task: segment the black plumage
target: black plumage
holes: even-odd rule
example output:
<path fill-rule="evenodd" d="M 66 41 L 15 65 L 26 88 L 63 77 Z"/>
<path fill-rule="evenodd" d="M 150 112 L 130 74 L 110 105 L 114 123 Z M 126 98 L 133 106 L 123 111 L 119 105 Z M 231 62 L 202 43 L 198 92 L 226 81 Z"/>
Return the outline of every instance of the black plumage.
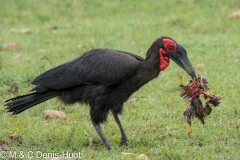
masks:
<path fill-rule="evenodd" d="M 107 149 L 111 148 L 109 143 L 100 126 L 100 123 L 104 122 L 107 118 L 109 111 L 111 111 L 120 129 L 122 137 L 121 142 L 126 145 L 128 141 L 120 122 L 118 115 L 122 110 L 123 105 L 132 94 L 149 81 L 158 76 L 160 71 L 159 67 L 161 63 L 160 54 L 161 54 L 160 49 L 164 50 L 164 57 L 171 57 L 175 62 L 179 61 L 178 65 L 185 69 L 190 75 L 194 75 L 191 64 L 188 59 L 184 49 L 179 51 L 178 48 L 184 48 L 168 37 L 160 37 L 151 46 L 148 51 L 145 59 L 137 55 L 130 53 L 116 50 L 106 49 L 93 49 L 83 54 L 82 56 L 51 69 L 35 78 L 32 82 L 35 86 L 30 94 L 13 98 L 7 101 L 6 105 L 9 112 L 13 112 L 13 114 L 17 114 L 33 106 L 49 99 L 57 96 L 66 104 L 72 104 L 77 102 L 86 104 L 90 106 L 90 112 L 92 123 L 105 145 Z M 170 44 L 174 43 L 177 47 L 174 49 L 169 49 L 163 41 L 165 38 Z M 170 55 L 174 53 L 182 55 L 175 58 Z"/>

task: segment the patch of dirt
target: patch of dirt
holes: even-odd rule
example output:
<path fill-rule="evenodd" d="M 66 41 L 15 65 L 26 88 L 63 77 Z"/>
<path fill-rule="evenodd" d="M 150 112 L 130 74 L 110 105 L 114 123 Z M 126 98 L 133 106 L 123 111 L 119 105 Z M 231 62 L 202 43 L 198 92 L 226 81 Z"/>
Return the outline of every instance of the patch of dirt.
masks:
<path fill-rule="evenodd" d="M 29 29 L 23 29 L 19 31 L 21 32 L 19 33 L 24 34 L 29 34 L 33 32 Z"/>
<path fill-rule="evenodd" d="M 8 142 L 4 140 L 2 141 L 0 141 L 0 146 L 1 150 L 6 151 L 10 150 L 10 146 Z"/>
<path fill-rule="evenodd" d="M 103 144 L 101 141 L 94 141 L 92 140 L 88 143 L 86 143 L 82 146 L 93 148 L 92 149 L 96 150 L 100 150 L 103 149 L 101 148 L 105 146 Z"/>
<path fill-rule="evenodd" d="M 233 19 L 240 18 L 240 10 L 236 11 L 235 11 L 228 15 L 229 20 L 230 19 Z"/>
<path fill-rule="evenodd" d="M 21 135 L 17 134 L 18 133 L 14 133 L 9 136 L 9 137 L 12 141 L 21 142 L 22 140 L 22 139 Z"/>
<path fill-rule="evenodd" d="M 5 51 L 9 50 L 12 50 L 19 49 L 19 44 L 17 42 L 13 42 L 13 43 L 6 44 L 3 46 L 3 50 L 7 50 Z"/>
<path fill-rule="evenodd" d="M 204 64 L 198 64 L 196 67 L 197 70 L 204 70 Z"/>
<path fill-rule="evenodd" d="M 50 119 L 48 118 L 52 119 L 55 119 L 60 118 L 64 120 L 67 120 L 67 117 L 65 113 L 61 111 L 49 109 L 47 111 L 46 109 L 43 113 L 43 117 L 46 119 Z"/>
<path fill-rule="evenodd" d="M 9 90 L 9 92 L 13 93 L 18 92 L 18 83 L 14 82 L 13 82 L 10 87 Z"/>

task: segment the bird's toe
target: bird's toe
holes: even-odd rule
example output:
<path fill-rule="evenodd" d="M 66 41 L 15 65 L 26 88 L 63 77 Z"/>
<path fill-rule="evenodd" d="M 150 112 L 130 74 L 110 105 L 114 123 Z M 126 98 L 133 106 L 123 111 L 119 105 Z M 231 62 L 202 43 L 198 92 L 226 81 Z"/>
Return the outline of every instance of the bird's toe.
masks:
<path fill-rule="evenodd" d="M 111 150 L 111 146 L 107 143 L 106 142 L 105 147 L 107 150 Z"/>
<path fill-rule="evenodd" d="M 129 142 L 128 144 L 128 139 L 126 138 L 122 138 L 121 141 L 121 145 L 123 145 L 128 146 Z"/>

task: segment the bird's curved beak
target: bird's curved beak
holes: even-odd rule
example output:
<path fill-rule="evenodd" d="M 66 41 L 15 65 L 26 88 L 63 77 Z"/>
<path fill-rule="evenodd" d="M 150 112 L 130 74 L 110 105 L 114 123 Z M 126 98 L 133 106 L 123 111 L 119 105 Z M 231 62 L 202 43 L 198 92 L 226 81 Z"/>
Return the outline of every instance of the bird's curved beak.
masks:
<path fill-rule="evenodd" d="M 171 59 L 187 72 L 192 78 L 196 78 L 197 79 L 196 75 L 191 63 L 188 58 L 186 51 L 181 45 L 177 44 L 177 51 L 171 52 L 169 52 L 165 55 L 167 56 Z"/>

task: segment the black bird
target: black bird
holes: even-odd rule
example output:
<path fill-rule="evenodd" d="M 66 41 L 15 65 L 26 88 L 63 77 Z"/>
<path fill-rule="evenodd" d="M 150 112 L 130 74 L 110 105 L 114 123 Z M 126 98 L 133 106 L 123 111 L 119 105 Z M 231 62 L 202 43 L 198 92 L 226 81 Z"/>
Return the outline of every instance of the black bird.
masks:
<path fill-rule="evenodd" d="M 118 117 L 118 116 L 122 111 L 123 105 L 134 92 L 147 83 L 158 76 L 160 72 L 167 68 L 171 59 L 181 67 L 192 77 L 196 77 L 195 72 L 187 56 L 186 50 L 182 46 L 169 37 L 163 36 L 154 41 L 148 50 L 145 59 L 137 55 L 127 52 L 109 49 L 94 49 L 87 52 L 81 56 L 73 60 L 60 65 L 49 70 L 35 78 L 31 83 L 36 86 L 32 89 L 30 94 L 20 96 L 7 100 L 5 105 L 8 112 L 13 112 L 13 114 L 18 114 L 31 107 L 57 96 L 66 104 L 72 104 L 77 102 L 86 104 L 90 106 L 90 113 L 92 124 L 101 138 L 106 148 L 110 151 L 111 147 L 101 128 L 100 123 L 104 122 L 107 118 L 109 111 L 111 111 L 120 129 L 121 135 L 121 143 L 127 146 L 128 140 Z"/>

